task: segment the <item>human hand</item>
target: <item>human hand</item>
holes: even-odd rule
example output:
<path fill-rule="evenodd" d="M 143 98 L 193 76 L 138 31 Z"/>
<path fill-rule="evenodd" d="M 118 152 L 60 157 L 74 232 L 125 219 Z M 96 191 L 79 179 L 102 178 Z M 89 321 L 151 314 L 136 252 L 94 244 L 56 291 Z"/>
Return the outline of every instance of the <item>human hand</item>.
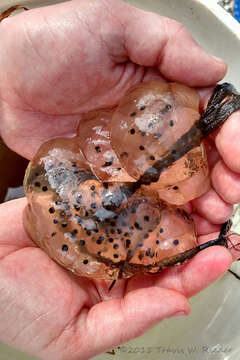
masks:
<path fill-rule="evenodd" d="M 172 80 L 196 87 L 211 86 L 223 77 L 227 66 L 205 54 L 191 38 L 182 25 L 157 15 L 138 10 L 120 2 L 107 0 L 87 0 L 70 2 L 55 6 L 30 11 L 2 22 L 0 36 L 1 49 L 0 58 L 0 79 L 1 115 L 0 134 L 8 146 L 30 160 L 40 144 L 49 138 L 74 133 L 78 127 L 83 112 L 116 104 L 128 88 L 136 83 L 153 79 Z M 0 340 L 43 358 L 62 360 L 86 359 L 139 335 L 156 323 L 179 312 L 188 314 L 190 310 L 187 298 L 200 291 L 224 273 L 231 263 L 232 257 L 225 248 L 216 247 L 205 250 L 183 266 L 166 270 L 158 276 L 137 276 L 129 280 L 119 280 L 112 291 L 108 292 L 109 282 L 77 277 L 58 266 L 29 239 L 22 226 L 22 212 L 27 200 L 23 199 L 0 205 Z M 239 178 L 240 168 L 237 162 L 240 150 L 238 144 L 239 132 L 237 124 L 239 116 L 236 112 L 223 126 L 216 136 L 215 142 L 209 139 L 209 159 L 212 170 L 213 189 L 189 205 L 189 211 L 193 211 L 200 242 L 216 238 L 219 225 L 231 215 L 232 204 L 240 200 Z"/>

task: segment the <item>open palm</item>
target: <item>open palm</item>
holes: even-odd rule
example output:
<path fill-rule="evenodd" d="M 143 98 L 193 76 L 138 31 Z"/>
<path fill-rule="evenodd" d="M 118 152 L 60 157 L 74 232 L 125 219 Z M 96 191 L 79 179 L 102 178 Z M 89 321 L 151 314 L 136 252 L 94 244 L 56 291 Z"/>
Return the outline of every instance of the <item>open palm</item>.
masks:
<path fill-rule="evenodd" d="M 49 138 L 74 133 L 79 125 L 83 112 L 116 104 L 128 88 L 136 83 L 153 79 L 172 80 L 198 87 L 213 85 L 225 75 L 226 68 L 225 64 L 205 54 L 181 25 L 172 20 L 138 10 L 120 2 L 108 0 L 82 0 L 30 11 L 2 22 L 0 26 L 1 51 L 0 56 L 0 133 L 7 145 L 26 158 L 31 159 L 41 143 Z M 200 291 L 224 273 L 232 261 L 232 256 L 225 248 L 217 247 L 202 252 L 187 264 L 167 270 L 156 276 L 137 276 L 129 280 L 120 280 L 109 294 L 109 282 L 77 277 L 57 265 L 30 240 L 23 228 L 22 215 L 27 200 L 22 199 L 0 205 L 0 339 L 17 347 L 46 359 L 88 359 L 96 354 L 139 335 L 160 320 L 179 314 L 188 314 L 190 310 L 187 298 Z M 233 203 L 240 201 L 239 166 L 234 159 L 239 158 L 237 122 L 240 118 L 236 112 L 224 125 L 214 141 L 209 142 L 209 159 L 212 170 L 213 189 L 189 205 L 189 211 L 193 211 L 201 243 L 217 237 L 218 226 L 230 216 Z M 227 150 L 231 146 L 231 157 Z"/>

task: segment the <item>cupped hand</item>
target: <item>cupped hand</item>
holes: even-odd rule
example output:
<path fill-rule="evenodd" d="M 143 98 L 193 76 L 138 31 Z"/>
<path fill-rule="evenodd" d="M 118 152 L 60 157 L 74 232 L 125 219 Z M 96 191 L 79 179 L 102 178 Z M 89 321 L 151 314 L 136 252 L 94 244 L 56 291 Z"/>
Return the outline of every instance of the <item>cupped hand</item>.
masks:
<path fill-rule="evenodd" d="M 54 6 L 33 10 L 3 21 L 0 26 L 0 133 L 7 145 L 26 158 L 31 159 L 40 144 L 49 138 L 74 133 L 78 127 L 84 112 L 116 104 L 128 88 L 137 83 L 154 79 L 175 81 L 196 87 L 210 87 L 223 78 L 227 66 L 221 61 L 205 53 L 191 37 L 182 25 L 172 20 L 136 9 L 116 0 L 83 0 L 69 2 Z M 86 359 L 137 336 L 162 319 L 178 315 L 188 314 L 190 310 L 187 298 L 200 291 L 224 273 L 237 255 L 235 251 L 230 252 L 220 246 L 207 249 L 183 266 L 166 270 L 158 276 L 137 276 L 129 280 L 119 280 L 110 293 L 108 292 L 109 282 L 77 277 L 57 265 L 30 240 L 23 228 L 22 215 L 27 200 L 23 199 L 0 205 L 0 340 L 45 359 L 69 360 Z M 208 141 L 213 189 L 188 206 L 195 220 L 200 242 L 216 238 L 219 225 L 231 215 L 232 205 L 240 200 L 239 135 L 239 113 L 234 113 L 214 138 Z M 230 241 L 239 242 L 233 235 Z"/>

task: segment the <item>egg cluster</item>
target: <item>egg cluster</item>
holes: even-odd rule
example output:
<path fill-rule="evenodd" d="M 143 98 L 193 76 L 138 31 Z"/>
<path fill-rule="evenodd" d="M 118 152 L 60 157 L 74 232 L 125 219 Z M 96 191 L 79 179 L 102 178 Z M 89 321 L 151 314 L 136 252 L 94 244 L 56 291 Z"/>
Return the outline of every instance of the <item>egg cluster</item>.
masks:
<path fill-rule="evenodd" d="M 41 146 L 34 158 L 30 163 L 25 176 L 24 187 L 28 202 L 24 215 L 24 224 L 31 238 L 54 260 L 78 275 L 104 279 L 126 278 L 140 272 L 158 273 L 166 263 L 167 259 L 196 246 L 196 238 L 193 221 L 179 206 L 199 196 L 210 188 L 207 160 L 203 143 L 196 145 L 196 138 L 198 134 L 199 108 L 199 99 L 196 91 L 183 85 L 174 83 L 149 82 L 139 84 L 126 93 L 116 108 L 88 113 L 80 124 L 78 132 L 74 138 L 59 138 L 50 140 Z"/>

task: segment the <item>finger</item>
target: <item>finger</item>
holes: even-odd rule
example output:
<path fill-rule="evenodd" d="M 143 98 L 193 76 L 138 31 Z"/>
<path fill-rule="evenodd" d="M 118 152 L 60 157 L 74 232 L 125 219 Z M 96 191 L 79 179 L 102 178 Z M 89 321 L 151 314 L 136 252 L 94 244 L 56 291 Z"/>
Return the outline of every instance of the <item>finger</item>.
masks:
<path fill-rule="evenodd" d="M 230 116 L 224 123 L 220 129 L 214 132 L 211 136 L 214 140 L 216 144 L 216 148 L 223 160 L 229 168 L 231 170 L 240 173 L 240 162 L 235 160 L 239 158 L 240 153 L 239 140 L 240 132 L 239 125 L 240 115 L 240 111 L 237 111 Z M 200 97 L 200 108 L 202 112 L 206 107 L 213 90 L 213 88 L 205 88 L 207 89 L 198 90 Z"/>
<path fill-rule="evenodd" d="M 217 135 L 215 140 L 216 142 L 216 146 L 223 160 L 226 164 L 229 169 L 235 172 L 240 173 L 240 145 L 239 147 L 240 129 L 239 125 L 240 119 L 240 110 L 231 115 L 228 119 L 223 125 Z"/>
<path fill-rule="evenodd" d="M 191 218 L 193 218 L 196 230 L 198 236 L 203 235 L 204 235 L 218 231 L 220 231 L 221 225 L 212 224 L 212 223 L 208 221 L 205 217 L 203 217 L 196 213 L 192 213 L 191 216 Z"/>
<path fill-rule="evenodd" d="M 222 79 L 226 72 L 227 67 L 224 62 L 209 55 L 199 46 L 184 27 L 183 25 L 171 19 L 159 16 L 155 14 L 138 10 L 131 10 L 126 24 L 125 39 L 125 45 L 129 58 L 134 62 L 140 65 L 149 66 L 157 66 L 162 74 L 167 78 L 171 80 L 176 81 L 192 86 L 207 86 L 215 83 Z"/>
<path fill-rule="evenodd" d="M 238 174 L 230 170 L 223 162 L 224 161 L 219 160 L 214 167 L 212 171 L 211 177 L 213 186 L 216 191 L 221 197 L 224 201 L 231 204 L 235 204 L 239 202 L 240 200 L 240 174 Z"/>
<path fill-rule="evenodd" d="M 172 290 L 162 289 L 158 287 L 151 287 L 149 288 L 141 288 L 134 290 L 129 290 L 123 299 L 117 299 L 105 301 L 94 306 L 88 313 L 85 326 L 86 332 L 85 337 L 87 340 L 85 343 L 89 350 L 89 344 L 91 344 L 91 348 L 99 353 L 141 335 L 148 329 L 163 319 L 168 318 L 180 313 L 180 315 L 188 314 L 190 310 L 190 306 L 186 298 L 182 295 Z M 92 355 L 96 354 L 95 351 Z"/>
<path fill-rule="evenodd" d="M 203 112 L 206 108 L 209 100 L 214 90 L 215 86 L 215 83 L 214 86 L 207 87 L 203 87 L 197 88 L 198 94 L 199 92 L 200 99 L 199 106 L 200 112 Z"/>
<path fill-rule="evenodd" d="M 228 250 L 219 246 L 214 246 L 214 247 L 204 250 L 198 254 L 191 260 L 187 263 L 181 266 L 170 269 L 163 273 L 163 276 L 159 276 L 158 280 L 156 281 L 156 285 L 161 287 L 170 288 L 183 294 L 187 297 L 190 297 L 201 291 L 215 281 L 227 271 L 232 262 L 232 257 Z"/>
<path fill-rule="evenodd" d="M 193 206 L 194 210 L 194 212 L 196 212 L 201 216 L 205 218 L 210 222 L 214 224 L 220 224 L 224 223 L 227 219 L 229 219 L 232 214 L 233 210 L 233 206 L 231 204 L 227 203 L 216 193 L 214 189 L 210 189 L 207 193 L 204 194 L 200 197 L 196 199 L 191 202 Z"/>

